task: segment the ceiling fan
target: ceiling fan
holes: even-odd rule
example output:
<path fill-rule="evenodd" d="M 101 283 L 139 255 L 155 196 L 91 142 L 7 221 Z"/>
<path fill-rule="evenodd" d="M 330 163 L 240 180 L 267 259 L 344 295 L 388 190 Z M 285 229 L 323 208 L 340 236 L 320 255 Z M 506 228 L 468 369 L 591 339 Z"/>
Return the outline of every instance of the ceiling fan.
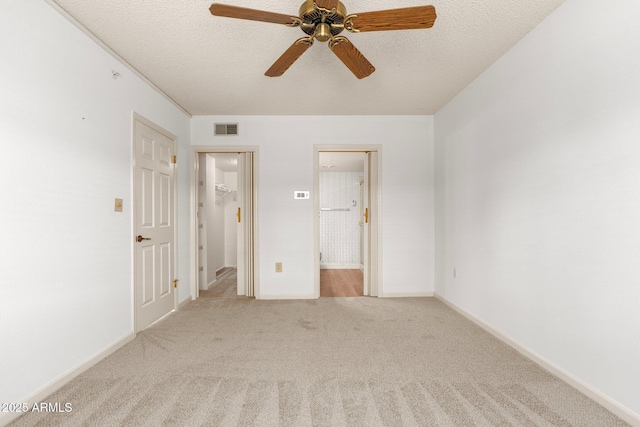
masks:
<path fill-rule="evenodd" d="M 295 16 L 217 3 L 210 5 L 210 11 L 213 15 L 248 20 L 282 24 L 292 27 L 300 27 L 307 36 L 297 39 L 264 74 L 270 77 L 279 77 L 317 40 L 321 42 L 328 42 L 329 47 L 357 78 L 361 79 L 368 76 L 375 71 L 374 67 L 346 37 L 338 35 L 345 29 L 353 33 L 375 31 L 432 28 L 436 18 L 435 8 L 430 5 L 368 12 L 348 15 L 344 4 L 338 0 L 305 0 L 299 10 L 299 16 Z"/>

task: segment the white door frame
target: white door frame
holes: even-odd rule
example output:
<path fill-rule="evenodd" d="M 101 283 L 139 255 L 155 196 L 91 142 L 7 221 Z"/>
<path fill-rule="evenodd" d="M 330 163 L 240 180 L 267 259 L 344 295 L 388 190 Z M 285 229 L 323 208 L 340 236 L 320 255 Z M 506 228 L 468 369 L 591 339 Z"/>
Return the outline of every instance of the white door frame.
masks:
<path fill-rule="evenodd" d="M 370 191 L 375 192 L 375 200 L 373 204 L 369 200 L 370 210 L 370 217 L 376 219 L 371 221 L 370 229 L 375 241 L 369 248 L 369 254 L 375 258 L 370 264 L 374 265 L 376 271 L 369 271 L 370 281 L 372 289 L 365 289 L 365 295 L 378 296 L 383 294 L 382 267 L 381 227 L 382 223 L 381 193 L 382 145 L 378 144 L 351 144 L 329 145 L 314 145 L 313 161 L 314 165 L 314 208 L 313 212 L 314 220 L 314 298 L 320 298 L 320 223 L 319 214 L 320 210 L 319 191 L 319 175 L 320 171 L 319 152 L 352 152 L 377 153 L 377 167 L 369 174 L 375 174 L 377 179 L 375 185 Z M 369 267 L 365 265 L 365 270 Z"/>
<path fill-rule="evenodd" d="M 257 202 L 258 186 L 259 181 L 258 176 L 258 146 L 250 145 L 224 146 L 200 145 L 191 146 L 190 161 L 190 228 L 190 238 L 191 244 L 190 252 L 191 264 L 190 287 L 192 300 L 198 299 L 199 294 L 198 283 L 197 279 L 198 275 L 198 230 L 197 209 L 198 173 L 197 169 L 198 161 L 198 154 L 203 153 L 244 153 L 249 152 L 253 153 L 253 210 L 252 214 L 254 235 L 253 243 L 254 243 L 253 269 L 254 279 L 254 295 L 256 299 L 260 299 L 260 289 L 258 265 L 259 265 L 258 224 L 258 206 Z"/>
<path fill-rule="evenodd" d="M 176 155 L 178 146 L 178 138 L 174 135 L 143 116 L 133 111 L 131 118 L 131 150 L 132 155 L 131 164 L 131 208 L 132 212 L 131 219 L 131 240 L 132 244 L 131 263 L 131 293 L 132 309 L 131 314 L 134 333 L 138 332 L 136 292 L 136 265 L 135 261 L 136 257 L 135 252 L 137 243 L 134 239 L 136 235 L 136 227 L 137 213 L 135 207 L 135 202 L 137 195 L 137 191 L 134 178 L 135 177 L 136 141 L 136 121 L 145 125 L 164 135 L 169 139 L 173 141 L 173 154 Z M 173 252 L 174 272 L 173 270 L 174 279 L 177 279 L 178 259 L 178 254 L 176 248 L 178 240 L 178 228 L 177 224 L 178 202 L 178 178 L 177 163 L 174 163 L 173 182 L 173 231 L 174 237 Z M 173 312 L 178 308 L 178 291 L 173 287 L 174 303 Z"/>
<path fill-rule="evenodd" d="M 238 208 L 236 213 L 237 217 L 238 225 L 236 229 L 237 237 L 237 295 L 243 295 L 249 297 L 255 297 L 254 279 L 255 279 L 253 258 L 255 253 L 254 226 L 256 222 L 253 212 L 255 196 L 254 187 L 254 180 L 253 153 L 244 152 L 238 154 L 237 193 Z"/>

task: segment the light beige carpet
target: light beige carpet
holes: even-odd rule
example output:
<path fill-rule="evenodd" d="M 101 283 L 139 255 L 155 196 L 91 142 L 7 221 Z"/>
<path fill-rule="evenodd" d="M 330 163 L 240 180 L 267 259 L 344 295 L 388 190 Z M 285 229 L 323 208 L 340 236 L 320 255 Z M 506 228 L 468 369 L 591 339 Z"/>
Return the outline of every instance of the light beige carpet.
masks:
<path fill-rule="evenodd" d="M 200 298 L 237 298 L 237 269 L 233 268 L 227 268 L 218 275 L 217 276 L 215 285 L 208 290 L 200 290 L 199 295 Z"/>
<path fill-rule="evenodd" d="M 245 298 L 201 298 L 139 334 L 137 338 L 48 398 L 52 402 L 72 402 L 72 414 L 28 414 L 15 421 L 14 426 L 442 426 L 624 426 L 625 422 L 524 358 L 440 302 L 431 298 L 378 299 L 362 297 L 291 301 L 261 301 Z"/>

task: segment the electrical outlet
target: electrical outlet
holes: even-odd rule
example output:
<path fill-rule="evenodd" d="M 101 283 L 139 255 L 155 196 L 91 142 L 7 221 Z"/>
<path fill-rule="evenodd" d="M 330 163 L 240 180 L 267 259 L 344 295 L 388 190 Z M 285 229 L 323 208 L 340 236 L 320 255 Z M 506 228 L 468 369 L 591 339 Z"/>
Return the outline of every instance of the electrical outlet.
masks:
<path fill-rule="evenodd" d="M 455 267 L 453 270 L 453 278 L 456 278 L 457 272 Z"/>
<path fill-rule="evenodd" d="M 282 268 L 282 262 L 276 262 L 275 265 L 275 270 L 278 274 L 279 273 L 283 271 Z"/>

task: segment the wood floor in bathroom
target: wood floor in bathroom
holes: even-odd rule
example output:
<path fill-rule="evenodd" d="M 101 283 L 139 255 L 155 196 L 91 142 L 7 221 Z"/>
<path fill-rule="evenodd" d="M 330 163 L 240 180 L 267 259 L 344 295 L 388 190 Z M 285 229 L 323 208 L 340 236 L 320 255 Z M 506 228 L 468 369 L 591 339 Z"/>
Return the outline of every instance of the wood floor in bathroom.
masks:
<path fill-rule="evenodd" d="M 348 297 L 363 296 L 363 272 L 359 269 L 320 269 L 320 297 Z"/>

